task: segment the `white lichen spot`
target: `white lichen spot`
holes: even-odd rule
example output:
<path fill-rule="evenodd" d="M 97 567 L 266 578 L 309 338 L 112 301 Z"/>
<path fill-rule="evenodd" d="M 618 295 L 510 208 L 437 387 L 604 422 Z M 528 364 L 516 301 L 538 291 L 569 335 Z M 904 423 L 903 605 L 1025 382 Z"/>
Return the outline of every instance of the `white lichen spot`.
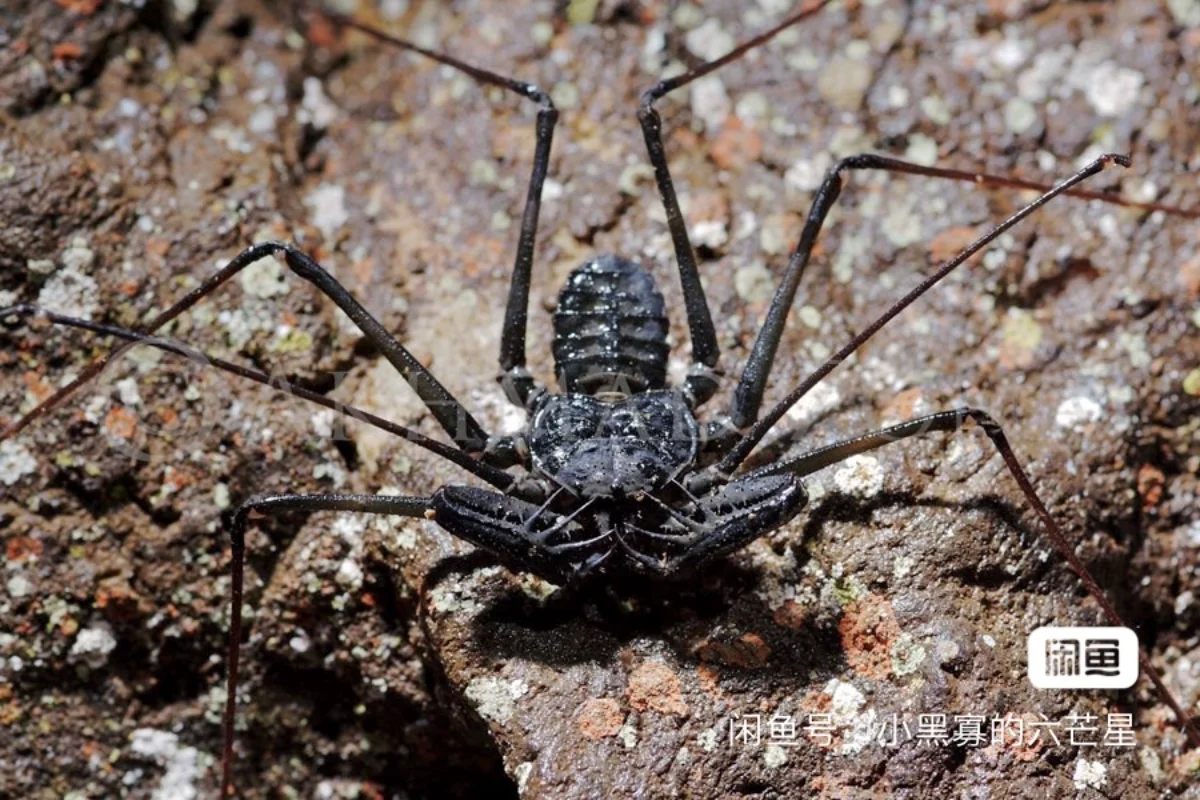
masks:
<path fill-rule="evenodd" d="M 102 667 L 107 661 L 109 654 L 117 647 L 117 641 L 113 634 L 111 626 L 105 621 L 98 621 L 79 631 L 69 653 L 69 660 L 74 663 L 82 662 L 94 669 Z"/>
<path fill-rule="evenodd" d="M 776 743 L 768 743 L 764 751 L 763 758 L 764 765 L 768 769 L 774 769 L 784 765 L 788 759 L 787 753 L 784 747 Z"/>
<path fill-rule="evenodd" d="M 10 597 L 17 599 L 27 596 L 31 592 L 32 586 L 28 578 L 23 573 L 19 572 L 9 577 L 6 583 L 6 590 Z"/>
<path fill-rule="evenodd" d="M 363 571 L 360 565 L 354 560 L 350 558 L 346 558 L 340 562 L 335 578 L 336 582 L 345 589 L 352 591 L 356 591 L 361 588 L 363 581 Z"/>
<path fill-rule="evenodd" d="M 580 89 L 575 83 L 564 81 L 560 81 L 551 88 L 551 99 L 558 108 L 563 109 L 572 109 L 577 107 L 580 103 L 582 98 Z"/>
<path fill-rule="evenodd" d="M 1182 546 L 1189 547 L 1200 548 L 1200 519 L 1176 530 Z"/>
<path fill-rule="evenodd" d="M 944 99 L 940 95 L 933 94 L 923 97 L 919 104 L 922 111 L 930 120 L 939 125 L 946 125 L 951 121 L 952 117 Z"/>
<path fill-rule="evenodd" d="M 861 107 L 874 76 L 874 70 L 869 62 L 847 55 L 837 55 L 832 58 L 818 77 L 817 84 L 818 91 L 824 99 L 836 108 L 846 111 L 856 111 Z"/>
<path fill-rule="evenodd" d="M 1190 590 L 1185 590 L 1178 595 L 1174 604 L 1174 610 L 1177 615 L 1182 615 L 1192 604 L 1195 600 L 1195 594 Z"/>
<path fill-rule="evenodd" d="M 759 261 L 737 270 L 735 274 L 735 286 L 738 296 L 746 303 L 764 302 L 771 297 L 774 290 L 774 282 L 770 271 Z"/>
<path fill-rule="evenodd" d="M 1014 97 L 1007 101 L 1004 108 L 1004 117 L 1006 126 L 1014 133 L 1022 134 L 1032 129 L 1037 122 L 1038 117 L 1036 108 L 1026 99 L 1019 97 Z"/>
<path fill-rule="evenodd" d="M 625 749 L 630 750 L 636 747 L 638 739 L 636 729 L 630 724 L 625 724 L 617 733 L 616 738 L 621 742 Z"/>
<path fill-rule="evenodd" d="M 219 482 L 214 486 L 213 493 L 213 498 L 214 506 L 219 510 L 226 510 L 231 507 L 231 500 L 230 489 L 227 483 Z"/>
<path fill-rule="evenodd" d="M 892 670 L 896 676 L 902 677 L 916 672 L 925 660 L 928 654 L 924 646 L 918 643 L 911 634 L 902 633 L 892 645 L 890 651 Z"/>
<path fill-rule="evenodd" d="M 506 723 L 515 713 L 515 699 L 520 696 L 513 693 L 513 682 L 495 677 L 474 678 L 467 686 L 464 693 L 471 700 L 479 714 L 487 720 L 498 723 Z"/>
<path fill-rule="evenodd" d="M 256 108 L 252 113 L 247 123 L 248 130 L 255 134 L 262 136 L 267 136 L 273 134 L 276 128 L 277 115 L 275 109 L 267 105 L 263 105 Z"/>
<path fill-rule="evenodd" d="M 910 574 L 916 563 L 914 558 L 910 556 L 899 556 L 894 560 L 893 567 L 893 577 L 898 580 L 902 579 Z"/>
<path fill-rule="evenodd" d="M 1136 368 L 1143 368 L 1149 366 L 1151 360 L 1145 339 L 1142 335 L 1131 332 L 1122 332 L 1118 337 L 1118 346 L 1128 354 L 1132 366 Z"/>
<path fill-rule="evenodd" d="M 714 752 L 721 737 L 721 734 L 717 728 L 710 728 L 701 732 L 697 737 L 697 742 L 705 752 Z"/>
<path fill-rule="evenodd" d="M 886 237 L 897 247 L 905 247 L 922 241 L 923 237 L 921 219 L 916 210 L 916 201 L 914 195 L 910 195 L 910 200 L 895 203 L 884 219 L 882 229 Z"/>
<path fill-rule="evenodd" d="M 117 390 L 120 402 L 126 406 L 135 407 L 142 405 L 142 399 L 139 391 L 137 382 L 135 378 L 126 378 L 117 381 L 115 385 Z"/>
<path fill-rule="evenodd" d="M 90 320 L 97 309 L 98 285 L 93 278 L 72 268 L 64 268 L 48 279 L 39 293 L 37 301 L 38 305 L 62 314 Z"/>
<path fill-rule="evenodd" d="M 325 183 L 317 187 L 304 199 L 304 203 L 310 210 L 310 222 L 321 231 L 326 240 L 333 240 L 342 227 L 350 219 L 345 204 L 345 190 L 341 186 Z"/>
<path fill-rule="evenodd" d="M 306 653 L 311 647 L 311 639 L 305 630 L 301 629 L 297 629 L 295 633 L 289 641 L 289 645 L 292 650 L 300 654 Z"/>
<path fill-rule="evenodd" d="M 1083 395 L 1070 397 L 1061 402 L 1056 411 L 1055 422 L 1060 427 L 1076 430 L 1087 424 L 1098 422 L 1103 416 L 1103 409 L 1095 400 Z"/>
<path fill-rule="evenodd" d="M 35 275 L 43 277 L 52 274 L 57 268 L 57 263 L 50 259 L 29 259 L 26 263 L 26 267 L 29 272 Z M 16 295 L 14 293 L 12 299 L 0 305 L 11 305 L 15 300 Z"/>
<path fill-rule="evenodd" d="M 706 220 L 696 223 L 692 228 L 692 233 L 691 237 L 694 244 L 699 247 L 703 247 L 713 250 L 718 250 L 728 243 L 728 227 L 726 222 L 722 220 Z"/>
<path fill-rule="evenodd" d="M 990 648 L 994 648 L 996 645 L 996 639 L 992 636 L 988 634 L 983 634 L 981 638 L 984 644 Z"/>
<path fill-rule="evenodd" d="M 714 133 L 721 128 L 732 111 L 732 104 L 723 82 L 717 76 L 708 76 L 697 80 L 692 84 L 691 95 L 691 106 L 694 116 L 702 121 L 707 132 Z"/>
<path fill-rule="evenodd" d="M 9 486 L 13 485 L 26 476 L 36 471 L 37 461 L 33 454 L 23 445 L 14 440 L 7 440 L 0 443 L 0 482 Z"/>
<path fill-rule="evenodd" d="M 810 329 L 817 330 L 821 327 L 822 318 L 819 310 L 810 305 L 803 305 L 798 312 L 798 317 L 801 323 Z"/>
<path fill-rule="evenodd" d="M 1076 763 L 1073 778 L 1075 788 L 1080 791 L 1089 788 L 1097 790 L 1103 789 L 1107 784 L 1107 766 L 1101 762 L 1080 758 Z"/>
<path fill-rule="evenodd" d="M 338 108 L 331 102 L 325 93 L 321 81 L 315 77 L 306 77 L 303 83 L 303 96 L 300 109 L 297 113 L 297 117 L 301 123 L 307 124 L 317 130 L 323 130 L 331 125 L 337 119 L 339 112 Z"/>
<path fill-rule="evenodd" d="M 819 416 L 835 408 L 841 401 L 840 392 L 829 382 L 821 382 L 805 395 L 785 413 L 787 418 L 795 423 L 804 424 L 812 422 Z"/>
<path fill-rule="evenodd" d="M 825 692 L 831 696 L 831 712 L 836 718 L 847 719 L 854 717 L 866 702 L 865 696 L 852 684 L 835 678 L 826 685 Z"/>
<path fill-rule="evenodd" d="M 730 52 L 736 44 L 735 39 L 732 35 L 723 29 L 719 20 L 714 17 L 706 20 L 698 26 L 687 32 L 684 38 L 685 45 L 690 52 L 706 61 L 712 61 Z"/>
<path fill-rule="evenodd" d="M 1179 25 L 1187 27 L 1200 27 L 1200 0 L 1167 0 L 1167 6 Z"/>
<path fill-rule="evenodd" d="M 130 749 L 136 754 L 151 760 L 165 768 L 165 772 L 158 786 L 151 795 L 152 800 L 192 800 L 199 796 L 196 784 L 211 759 L 192 746 L 180 746 L 178 736 L 173 733 L 150 728 L 139 728 L 133 732 Z"/>
<path fill-rule="evenodd" d="M 843 735 L 843 744 L 839 752 L 843 755 L 853 755 L 859 753 L 875 739 L 877 732 L 876 719 L 877 715 L 874 709 L 861 710 L 866 702 L 865 696 L 853 685 L 834 678 L 825 686 L 825 693 L 831 696 L 831 715 L 833 724 L 846 730 Z"/>
<path fill-rule="evenodd" d="M 73 238 L 69 245 L 64 251 L 62 257 L 62 263 L 65 269 L 83 272 L 90 270 L 95 260 L 95 252 L 88 247 L 86 239 L 78 236 Z"/>
<path fill-rule="evenodd" d="M 254 263 L 242 270 L 238 275 L 238 279 L 243 289 L 247 294 L 263 299 L 285 295 L 288 291 L 288 285 L 284 268 L 280 262 L 273 258 L 265 258 Z"/>
<path fill-rule="evenodd" d="M 1086 97 L 1095 110 L 1103 116 L 1116 117 L 1123 116 L 1129 112 L 1141 93 L 1145 78 L 1143 74 L 1135 70 L 1119 66 L 1112 62 L 1104 62 L 1096 67 L 1089 77 L 1085 92 Z"/>
<path fill-rule="evenodd" d="M 855 455 L 843 462 L 843 466 L 835 472 L 833 479 L 836 487 L 840 492 L 864 498 L 872 497 L 882 491 L 884 480 L 884 472 L 877 458 L 866 455 Z"/>
<path fill-rule="evenodd" d="M 534 769 L 534 762 L 530 761 L 520 763 L 515 769 L 514 774 L 519 794 L 524 795 L 526 787 Z"/>
<path fill-rule="evenodd" d="M 904 155 L 909 161 L 928 166 L 932 166 L 937 162 L 939 152 L 937 140 L 922 133 L 915 133 L 909 136 L 909 142 Z"/>

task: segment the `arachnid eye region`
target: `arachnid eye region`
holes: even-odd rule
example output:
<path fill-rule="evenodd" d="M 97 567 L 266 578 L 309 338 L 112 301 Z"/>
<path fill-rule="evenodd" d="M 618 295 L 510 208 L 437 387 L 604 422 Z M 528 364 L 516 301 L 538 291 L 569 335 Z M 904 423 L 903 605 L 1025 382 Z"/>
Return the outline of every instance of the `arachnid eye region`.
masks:
<path fill-rule="evenodd" d="M 537 472 L 573 494 L 586 498 L 622 499 L 659 491 L 694 462 L 698 451 L 699 425 L 678 391 L 655 391 L 604 401 L 585 395 L 546 395 L 535 409 L 529 443 L 534 467 Z"/>

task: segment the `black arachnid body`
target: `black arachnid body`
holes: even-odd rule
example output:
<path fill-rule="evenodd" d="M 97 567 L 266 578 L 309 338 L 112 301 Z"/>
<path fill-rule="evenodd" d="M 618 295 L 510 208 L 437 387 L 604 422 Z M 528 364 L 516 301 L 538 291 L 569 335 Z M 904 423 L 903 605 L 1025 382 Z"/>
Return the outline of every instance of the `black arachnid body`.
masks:
<path fill-rule="evenodd" d="M 541 391 L 527 401 L 533 418 L 526 447 L 533 472 L 545 482 L 549 500 L 545 505 L 469 487 L 445 487 L 430 498 L 434 517 L 443 528 L 507 559 L 511 563 L 557 582 L 579 579 L 604 566 L 668 575 L 735 548 L 789 520 L 807 499 L 799 480 L 789 475 L 744 477 L 693 498 L 679 477 L 693 469 L 701 447 L 701 428 L 692 411 L 697 399 L 691 387 L 665 389 L 668 351 L 665 303 L 650 274 L 632 262 L 607 254 L 576 268 L 567 279 L 555 312 L 554 356 L 562 395 Z"/>
<path fill-rule="evenodd" d="M 1043 504 L 998 423 L 985 412 L 970 407 L 935 413 L 743 471 L 743 463 L 790 408 L 893 318 L 974 255 L 1057 195 L 1069 194 L 1150 209 L 1178 210 L 1081 191 L 1074 187 L 1113 164 L 1130 165 L 1125 155 L 1102 155 L 1053 188 L 1020 179 L 933 167 L 876 155 L 851 156 L 834 164 L 817 190 L 804 225 L 726 410 L 697 415 L 714 395 L 722 377 L 715 329 L 665 154 L 657 100 L 743 55 L 821 8 L 800 10 L 721 57 L 657 84 L 642 95 L 638 116 L 674 248 L 691 342 L 691 364 L 680 386 L 668 385 L 667 305 L 648 270 L 617 255 L 596 256 L 573 270 L 561 291 L 554 315 L 553 353 L 560 392 L 539 386 L 526 366 L 526 327 L 539 212 L 558 113 L 550 97 L 535 85 L 513 80 L 335 15 L 329 18 L 464 73 L 480 83 L 516 93 L 538 104 L 535 153 L 500 340 L 501 383 L 508 398 L 529 413 L 529 429 L 514 436 L 491 435 L 448 390 L 331 275 L 309 255 L 289 244 L 268 241 L 247 248 L 178 302 L 135 331 L 22 305 L 0 310 L 0 320 L 35 318 L 115 337 L 127 342 L 0 434 L 8 439 L 96 375 L 105 364 L 136 343 L 194 358 L 194 350 L 153 334 L 250 265 L 272 254 L 334 302 L 376 350 L 402 375 L 453 443 L 440 441 L 300 387 L 287 387 L 292 394 L 395 434 L 457 465 L 491 488 L 449 484 L 426 496 L 323 494 L 259 495 L 241 504 L 231 516 L 232 591 L 227 690 L 224 718 L 224 788 L 231 789 L 246 533 L 254 512 L 339 510 L 432 519 L 449 532 L 495 555 L 505 566 L 563 584 L 620 573 L 659 578 L 679 574 L 744 546 L 794 517 L 808 500 L 801 479 L 817 470 L 894 442 L 932 432 L 954 432 L 973 422 L 988 437 L 1058 550 L 1115 626 L 1120 619 Z M 838 199 L 846 172 L 874 170 L 1041 191 L 1041 195 L 942 264 L 775 404 L 763 411 L 764 395 L 790 308 L 826 217 Z M 260 384 L 278 386 L 265 372 L 206 356 L 205 363 Z M 1143 653 L 1141 666 L 1191 735 L 1198 735 Z"/>

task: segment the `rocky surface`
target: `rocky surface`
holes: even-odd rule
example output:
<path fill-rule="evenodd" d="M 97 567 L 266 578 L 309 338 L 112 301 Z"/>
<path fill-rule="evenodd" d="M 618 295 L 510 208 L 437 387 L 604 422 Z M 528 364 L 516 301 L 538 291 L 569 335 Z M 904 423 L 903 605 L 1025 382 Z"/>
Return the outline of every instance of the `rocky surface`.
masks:
<path fill-rule="evenodd" d="M 1200 764 L 1147 682 L 1128 692 L 1041 693 L 1024 678 L 1025 635 L 1037 625 L 1099 622 L 1098 611 L 1052 549 L 984 437 L 976 432 L 911 441 L 814 475 L 807 514 L 682 586 L 627 586 L 571 597 L 495 566 L 429 523 L 329 514 L 261 521 L 250 541 L 249 626 L 237 774 L 246 797 L 438 796 L 494 788 L 526 796 L 1193 796 Z M 522 425 L 493 382 L 498 333 L 533 140 L 530 105 L 363 38 L 295 27 L 286 9 L 260 3 L 11 2 L 0 14 L 0 305 L 22 300 L 127 326 L 140 323 L 256 238 L 290 238 L 317 256 L 494 431 Z M 214 795 L 228 610 L 228 512 L 262 491 L 429 491 L 464 474 L 413 447 L 352 424 L 344 433 L 326 411 L 179 361 L 138 350 L 72 404 L 0 448 L 0 533 L 6 545 L 0 606 L 0 796 L 193 798 Z M 866 150 L 1050 180 L 1105 150 L 1131 151 L 1135 166 L 1092 181 L 1134 198 L 1199 208 L 1200 8 L 1196 3 L 981 1 L 839 4 L 663 106 L 672 166 L 683 194 L 729 375 L 742 364 L 820 175 L 839 156 Z M 1182 700 L 1200 702 L 1200 229 L 1188 218 L 1060 198 L 908 311 L 789 415 L 772 455 L 962 403 L 986 408 L 1005 424 L 1040 493 Z M 678 66 L 715 54 L 789 10 L 789 1 L 472 3 L 411 2 L 355 11 L 408 37 L 548 87 L 563 110 L 543 215 L 530 324 L 531 367 L 549 382 L 549 313 L 566 272 L 597 250 L 641 258 L 659 278 L 672 312 L 678 366 L 688 345 L 667 234 L 633 113 L 639 91 Z M 789 387 L 964 242 L 1017 208 L 1024 195 L 894 175 L 852 177 L 794 307 L 767 401 Z M 267 261 L 178 321 L 171 335 L 437 434 L 410 391 L 316 291 Z M 85 335 L 7 326 L 0 330 L 0 420 L 13 420 L 106 348 Z M 1061 742 L 1039 741 L 888 741 L 921 714 L 944 714 L 951 735 L 968 715 L 1057 722 Z M 1132 713 L 1135 747 L 1071 746 L 1068 719 L 1103 729 L 1108 713 Z M 756 714 L 763 728 L 757 745 L 730 735 Z"/>

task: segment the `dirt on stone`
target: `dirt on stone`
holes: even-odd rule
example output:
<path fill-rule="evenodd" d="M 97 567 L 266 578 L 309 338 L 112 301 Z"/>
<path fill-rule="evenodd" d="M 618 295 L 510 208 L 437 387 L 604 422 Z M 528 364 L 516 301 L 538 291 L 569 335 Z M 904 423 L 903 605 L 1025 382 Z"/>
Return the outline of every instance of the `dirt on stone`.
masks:
<path fill-rule="evenodd" d="M 914 438 L 813 475 L 802 516 L 682 585 L 619 587 L 578 595 L 505 570 L 428 522 L 325 513 L 257 519 L 250 538 L 236 777 L 244 797 L 434 797 L 492 792 L 529 797 L 1195 796 L 1200 762 L 1148 680 L 1122 692 L 1038 692 L 1025 677 L 1026 635 L 1040 625 L 1103 624 L 1100 611 L 1055 551 L 986 437 L 979 430 Z M 534 141 L 532 104 L 356 34 L 302 24 L 289 2 L 16 0 L 0 11 L 0 307 L 23 301 L 121 326 L 139 326 L 255 240 L 286 239 L 314 255 L 493 432 L 515 432 L 525 423 L 496 386 L 498 339 Z M 427 493 L 470 476 L 407 442 L 185 360 L 136 349 L 66 406 L 0 446 L 0 797 L 215 797 L 229 612 L 229 515 L 248 496 L 274 491 Z M 834 4 L 757 52 L 661 103 L 668 154 L 699 256 L 728 379 L 708 410 L 725 406 L 823 174 L 839 157 L 865 151 L 1052 182 L 1104 151 L 1131 152 L 1133 168 L 1105 170 L 1088 188 L 1194 210 L 1200 207 L 1200 12 L 1194 2 L 895 2 Z M 1183 704 L 1200 714 L 1200 321 L 1195 279 L 1200 230 L 1194 218 L 1059 197 L 906 311 L 787 415 L 753 464 L 939 409 L 979 406 L 1002 422 L 1041 496 Z M 638 259 L 656 275 L 671 310 L 674 375 L 687 368 L 689 345 L 674 257 L 635 113 L 641 90 L 777 21 L 792 5 L 777 1 L 349 2 L 337 7 L 404 37 L 547 88 L 561 109 L 538 240 L 528 343 L 531 370 L 552 385 L 550 308 L 567 273 L 596 252 Z M 950 254 L 1031 199 L 1030 193 L 864 171 L 849 176 L 793 307 L 767 394 L 773 403 Z M 167 335 L 440 437 L 412 392 L 325 297 L 269 258 L 171 324 Z M 15 420 L 111 346 L 82 333 L 0 321 L 0 424 Z M 1132 738 L 1102 740 L 1128 714 Z"/>

